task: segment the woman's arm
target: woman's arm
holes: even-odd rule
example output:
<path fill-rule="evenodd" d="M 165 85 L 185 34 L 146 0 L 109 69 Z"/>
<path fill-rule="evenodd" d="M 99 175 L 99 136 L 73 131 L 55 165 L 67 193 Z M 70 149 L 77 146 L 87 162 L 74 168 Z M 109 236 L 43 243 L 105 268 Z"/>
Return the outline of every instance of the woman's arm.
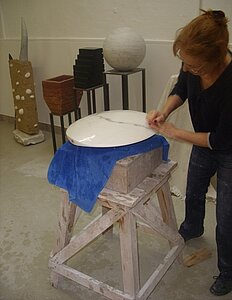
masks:
<path fill-rule="evenodd" d="M 170 95 L 161 110 L 161 113 L 164 115 L 165 119 L 166 120 L 171 113 L 176 109 L 184 103 L 178 95 Z"/>
<path fill-rule="evenodd" d="M 164 122 L 171 113 L 172 112 L 177 108 L 183 104 L 182 100 L 181 99 L 178 95 L 172 95 L 168 97 L 166 102 L 160 111 L 154 110 L 148 112 L 147 117 L 148 124 L 151 125 L 157 123 Z"/>
<path fill-rule="evenodd" d="M 158 132 L 167 137 L 173 139 L 180 141 L 187 142 L 198 146 L 205 147 L 210 147 L 208 139 L 209 133 L 201 132 L 193 132 L 178 128 L 175 127 L 172 123 L 164 122 L 162 123 L 158 123 L 150 125 L 150 127 L 154 129 Z"/>

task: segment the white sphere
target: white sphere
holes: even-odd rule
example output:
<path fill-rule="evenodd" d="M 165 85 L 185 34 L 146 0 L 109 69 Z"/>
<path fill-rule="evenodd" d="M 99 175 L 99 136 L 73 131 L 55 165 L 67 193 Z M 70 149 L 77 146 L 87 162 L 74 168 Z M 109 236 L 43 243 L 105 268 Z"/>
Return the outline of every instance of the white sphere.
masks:
<path fill-rule="evenodd" d="M 116 70 L 121 71 L 130 71 L 134 69 L 140 65 L 143 60 L 145 56 L 146 51 L 146 47 L 144 39 L 138 34 L 134 32 L 131 28 L 127 27 L 123 27 L 115 30 L 105 39 L 103 46 L 103 51 L 104 57 L 106 61 L 110 66 Z"/>

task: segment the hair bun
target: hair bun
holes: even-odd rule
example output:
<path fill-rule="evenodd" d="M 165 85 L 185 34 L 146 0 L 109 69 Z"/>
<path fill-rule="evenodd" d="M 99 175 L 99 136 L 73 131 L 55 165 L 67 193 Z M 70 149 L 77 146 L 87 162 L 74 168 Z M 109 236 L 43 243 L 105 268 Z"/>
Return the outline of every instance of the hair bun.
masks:
<path fill-rule="evenodd" d="M 226 25 L 228 21 L 226 17 L 224 12 L 221 10 L 210 10 L 204 11 L 206 10 L 201 10 L 203 13 L 203 15 L 213 18 L 215 22 L 219 25 L 224 25 L 224 26 Z"/>
<path fill-rule="evenodd" d="M 212 14 L 215 19 L 221 19 L 225 18 L 225 13 L 223 11 L 219 10 L 212 10 Z"/>

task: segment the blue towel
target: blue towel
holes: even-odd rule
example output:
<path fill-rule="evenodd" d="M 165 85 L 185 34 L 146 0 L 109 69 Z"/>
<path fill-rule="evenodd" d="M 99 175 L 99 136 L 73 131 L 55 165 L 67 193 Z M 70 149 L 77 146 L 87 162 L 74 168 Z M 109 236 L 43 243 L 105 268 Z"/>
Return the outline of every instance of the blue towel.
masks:
<path fill-rule="evenodd" d="M 163 159 L 168 160 L 168 153 L 169 145 L 165 138 L 159 135 L 155 135 L 141 142 L 125 146 L 101 148 L 76 146 L 67 141 L 55 154 L 48 169 L 48 181 L 52 184 L 64 189 L 69 193 L 69 200 L 77 205 L 86 212 L 90 212 L 93 208 L 99 194 L 106 184 L 112 172 L 114 166 L 118 160 L 129 156 L 147 152 L 159 147 L 163 147 Z"/>

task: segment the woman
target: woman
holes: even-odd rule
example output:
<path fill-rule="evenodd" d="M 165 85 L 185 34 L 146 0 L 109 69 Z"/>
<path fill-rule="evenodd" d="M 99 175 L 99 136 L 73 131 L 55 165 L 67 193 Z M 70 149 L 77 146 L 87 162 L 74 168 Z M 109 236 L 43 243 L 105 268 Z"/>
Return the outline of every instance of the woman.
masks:
<path fill-rule="evenodd" d="M 217 221 L 216 234 L 219 276 L 215 277 L 215 281 L 209 290 L 215 295 L 223 295 L 232 291 L 232 61 L 231 53 L 228 49 L 229 36 L 227 25 L 228 20 L 223 12 L 208 10 L 193 20 L 179 31 L 173 46 L 174 55 L 180 58 L 182 65 L 177 83 L 168 98 L 166 103 L 161 111 L 152 111 L 148 113 L 147 118 L 150 127 L 169 138 L 190 143 L 193 145 L 189 164 L 188 173 L 185 206 L 185 219 L 180 227 L 179 232 L 185 241 L 201 236 L 204 232 L 205 202 L 205 196 L 212 176 L 217 172 L 217 183 L 216 216 Z M 194 132 L 178 128 L 166 121 L 171 112 L 178 108 L 187 98 Z"/>

